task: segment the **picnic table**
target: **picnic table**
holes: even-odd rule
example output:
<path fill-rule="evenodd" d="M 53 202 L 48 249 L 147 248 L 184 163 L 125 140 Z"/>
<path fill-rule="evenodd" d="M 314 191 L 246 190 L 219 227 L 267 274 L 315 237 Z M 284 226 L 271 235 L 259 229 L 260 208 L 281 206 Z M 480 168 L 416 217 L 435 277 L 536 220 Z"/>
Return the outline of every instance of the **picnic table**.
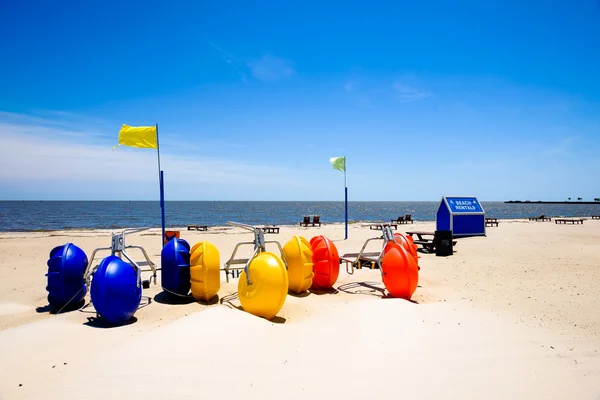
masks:
<path fill-rule="evenodd" d="M 264 233 L 271 233 L 278 234 L 280 229 L 280 228 L 274 225 L 270 225 L 272 226 L 265 226 L 258 228 L 261 229 L 262 229 Z"/>
<path fill-rule="evenodd" d="M 584 219 L 555 219 L 555 224 L 565 224 L 569 223 L 574 224 L 583 224 Z"/>
<path fill-rule="evenodd" d="M 424 241 L 431 240 L 435 237 L 435 232 L 429 231 L 407 231 L 406 234 L 410 235 L 412 237 L 417 234 L 418 240 Z M 431 236 L 431 239 L 428 239 L 429 236 Z"/>
<path fill-rule="evenodd" d="M 425 251 L 430 252 L 435 252 L 435 232 L 427 231 L 409 231 L 405 232 L 412 237 L 416 235 L 418 239 L 412 241 L 416 244 L 420 244 Z M 455 246 L 457 242 L 453 240 L 451 245 Z"/>
<path fill-rule="evenodd" d="M 485 219 L 485 226 L 495 226 L 497 227 L 499 223 L 498 222 L 497 218 L 487 217 Z"/>
<path fill-rule="evenodd" d="M 435 245 L 434 241 L 435 237 L 435 232 L 425 231 L 409 231 L 405 232 L 412 237 L 416 235 L 418 239 L 412 241 L 416 244 L 421 245 L 423 249 L 428 252 L 432 252 L 435 251 Z"/>
<path fill-rule="evenodd" d="M 190 230 L 203 231 L 207 231 L 208 228 L 207 225 L 188 225 L 187 228 L 188 232 Z"/>
<path fill-rule="evenodd" d="M 368 226 L 370 228 L 369 229 L 373 230 L 375 229 L 382 230 L 384 226 L 389 226 L 394 229 L 397 230 L 397 228 L 398 224 L 394 223 L 367 223 L 362 225 L 364 227 Z"/>

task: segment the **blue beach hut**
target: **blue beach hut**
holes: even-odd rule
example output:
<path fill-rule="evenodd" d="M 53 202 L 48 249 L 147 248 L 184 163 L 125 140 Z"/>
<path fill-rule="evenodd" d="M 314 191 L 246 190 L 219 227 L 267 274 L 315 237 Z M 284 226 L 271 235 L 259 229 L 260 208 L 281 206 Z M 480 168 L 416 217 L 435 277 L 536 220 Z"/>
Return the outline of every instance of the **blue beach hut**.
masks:
<path fill-rule="evenodd" d="M 474 197 L 449 197 L 443 196 L 438 208 L 436 218 L 436 229 L 442 231 L 452 231 L 453 237 L 482 236 L 486 236 L 485 217 L 485 212 L 479 201 Z"/>

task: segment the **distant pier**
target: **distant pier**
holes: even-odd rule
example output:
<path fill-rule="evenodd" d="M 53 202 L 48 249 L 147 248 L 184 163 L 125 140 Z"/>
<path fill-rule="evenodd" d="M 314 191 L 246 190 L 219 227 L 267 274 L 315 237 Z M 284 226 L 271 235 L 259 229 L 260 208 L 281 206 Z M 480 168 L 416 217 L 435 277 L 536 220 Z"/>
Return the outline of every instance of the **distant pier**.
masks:
<path fill-rule="evenodd" d="M 595 204 L 600 205 L 600 202 L 596 201 L 520 201 L 508 200 L 510 201 L 506 201 L 503 203 L 520 204 L 588 204 L 586 205 Z"/>

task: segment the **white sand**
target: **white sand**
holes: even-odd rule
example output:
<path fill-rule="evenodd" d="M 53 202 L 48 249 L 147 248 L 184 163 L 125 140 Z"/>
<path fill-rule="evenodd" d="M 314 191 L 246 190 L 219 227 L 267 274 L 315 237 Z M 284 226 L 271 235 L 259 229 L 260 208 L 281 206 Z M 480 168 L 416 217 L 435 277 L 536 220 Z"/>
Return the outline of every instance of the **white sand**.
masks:
<path fill-rule="evenodd" d="M 382 285 L 379 270 L 358 269 L 352 277 L 345 273 L 343 263 L 335 294 L 289 296 L 273 323 L 238 310 L 239 299 L 213 304 L 165 304 L 160 301 L 160 282 L 143 293 L 154 301 L 137 311 L 134 324 L 105 329 L 87 321 L 95 315 L 92 307 L 53 316 L 46 309 L 46 262 L 51 248 L 71 241 L 91 255 L 93 248 L 110 246 L 110 231 L 0 234 L 0 399 L 85 399 L 118 398 L 138 399 L 195 398 L 228 399 L 243 395 L 252 398 L 377 398 L 387 395 L 425 399 L 598 399 L 600 395 L 600 299 L 598 287 L 600 280 L 600 221 L 585 220 L 584 225 L 568 226 L 537 222 L 500 221 L 500 227 L 488 228 L 488 237 L 460 239 L 451 258 L 421 253 L 420 283 L 412 302 L 381 298 Z M 267 235 L 267 240 L 278 240 L 282 245 L 296 233 L 309 238 L 322 234 L 334 240 L 340 254 L 358 251 L 366 239 L 380 233 L 354 224 L 349 229 L 350 239 L 344 240 L 344 225 L 325 225 L 319 228 L 282 227 L 279 235 Z M 207 239 L 220 250 L 222 266 L 238 241 L 251 241 L 252 235 L 235 228 L 202 232 L 180 232 L 191 245 Z M 157 229 L 127 236 L 128 243 L 143 245 L 155 262 L 160 263 L 160 235 Z M 219 296 L 230 300 L 237 289 L 237 279 L 223 283 Z M 433 230 L 434 223 L 415 223 L 400 230 Z M 368 282 L 377 289 L 356 283 Z"/>

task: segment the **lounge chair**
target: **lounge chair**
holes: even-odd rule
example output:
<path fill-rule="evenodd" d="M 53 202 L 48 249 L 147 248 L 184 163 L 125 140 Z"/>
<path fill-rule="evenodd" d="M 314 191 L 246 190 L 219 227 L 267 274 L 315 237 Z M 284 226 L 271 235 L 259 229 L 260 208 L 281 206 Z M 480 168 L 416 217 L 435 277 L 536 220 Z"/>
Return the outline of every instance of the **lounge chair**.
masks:
<path fill-rule="evenodd" d="M 304 217 L 303 221 L 299 223 L 300 226 L 304 226 L 306 227 L 311 224 L 310 216 L 304 216 Z"/>
<path fill-rule="evenodd" d="M 410 222 L 412 224 L 414 222 L 412 218 L 412 214 L 406 214 L 405 217 L 405 223 L 409 223 Z"/>
<path fill-rule="evenodd" d="M 400 216 L 395 220 L 390 220 L 391 223 L 398 224 L 402 224 L 406 223 L 405 217 L 404 216 Z"/>
<path fill-rule="evenodd" d="M 316 215 L 314 216 L 313 217 L 312 226 L 314 226 L 318 224 L 318 226 L 321 226 L 320 220 L 320 216 Z"/>

